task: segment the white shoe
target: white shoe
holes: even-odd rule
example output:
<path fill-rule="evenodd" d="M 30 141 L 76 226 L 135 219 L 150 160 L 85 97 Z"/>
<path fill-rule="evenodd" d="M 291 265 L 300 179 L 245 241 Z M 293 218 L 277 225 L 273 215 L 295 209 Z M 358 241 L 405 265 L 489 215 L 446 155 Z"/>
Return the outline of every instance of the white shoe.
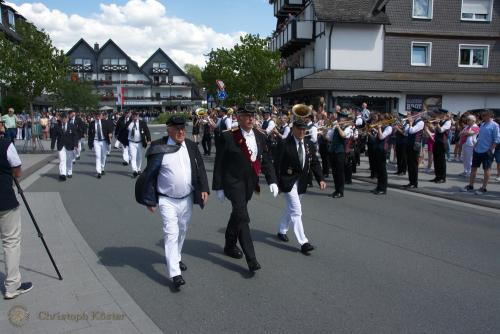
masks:
<path fill-rule="evenodd" d="M 500 176 L 499 176 L 494 179 L 498 182 L 500 182 Z"/>

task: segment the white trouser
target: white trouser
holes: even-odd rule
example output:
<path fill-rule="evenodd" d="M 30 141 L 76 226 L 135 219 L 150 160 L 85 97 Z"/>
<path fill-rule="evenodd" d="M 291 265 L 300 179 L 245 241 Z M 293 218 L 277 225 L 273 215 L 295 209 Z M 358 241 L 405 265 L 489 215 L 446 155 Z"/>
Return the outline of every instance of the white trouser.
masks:
<path fill-rule="evenodd" d="M 105 167 L 106 161 L 107 145 L 106 141 L 102 141 L 94 140 L 94 147 L 96 162 L 96 172 L 100 174 Z"/>
<path fill-rule="evenodd" d="M 187 230 L 187 226 L 192 214 L 193 199 L 192 195 L 182 199 L 175 199 L 162 196 L 159 197 L 159 209 L 163 222 L 164 242 L 167 273 L 170 279 L 171 278 L 182 274 L 178 265 L 181 260 L 181 253 Z"/>
<path fill-rule="evenodd" d="M 139 143 L 129 142 L 129 147 L 128 145 L 129 151 L 129 155 L 131 163 L 132 171 L 134 172 L 138 172 L 141 170 L 142 162 L 142 143 Z"/>
<path fill-rule="evenodd" d="M 6 292 L 13 293 L 21 286 L 21 275 L 19 270 L 21 250 L 21 219 L 20 206 L 12 210 L 0 211 L 0 232 L 4 254 L 5 272 L 6 276 L 4 282 Z"/>
<path fill-rule="evenodd" d="M 116 138 L 115 143 L 114 145 L 115 149 L 119 149 L 121 144 L 119 140 L 117 139 Z"/>
<path fill-rule="evenodd" d="M 72 171 L 74 154 L 74 150 L 68 151 L 64 146 L 59 152 L 58 150 L 59 164 L 59 174 L 64 176 L 68 175 L 72 175 Z"/>
<path fill-rule="evenodd" d="M 24 129 L 20 128 L 17 128 L 17 134 L 16 139 L 21 140 L 22 140 L 22 130 Z"/>
<path fill-rule="evenodd" d="M 300 197 L 297 191 L 297 181 L 289 193 L 284 193 L 286 202 L 286 206 L 279 225 L 279 230 L 281 234 L 286 234 L 291 224 L 298 242 L 302 245 L 308 242 L 308 240 L 305 235 L 301 217 L 302 215 Z"/>
<path fill-rule="evenodd" d="M 123 152 L 122 157 L 124 161 L 125 162 L 129 163 L 130 162 L 129 151 L 128 147 L 123 145 L 122 143 Z"/>
<path fill-rule="evenodd" d="M 471 172 L 471 168 L 473 156 L 473 146 L 468 146 L 464 144 L 462 147 L 462 157 L 463 161 L 464 171 L 466 174 L 470 174 Z"/>
<path fill-rule="evenodd" d="M 81 147 L 82 143 L 80 142 L 83 140 L 79 139 L 77 144 L 74 149 L 73 161 L 75 161 L 76 158 L 80 157 L 81 151 Z"/>

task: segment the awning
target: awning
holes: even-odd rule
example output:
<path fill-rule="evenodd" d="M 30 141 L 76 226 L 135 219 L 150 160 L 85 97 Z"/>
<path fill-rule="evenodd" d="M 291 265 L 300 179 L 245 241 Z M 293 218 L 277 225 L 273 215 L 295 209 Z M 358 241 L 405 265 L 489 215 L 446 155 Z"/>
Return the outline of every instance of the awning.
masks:
<path fill-rule="evenodd" d="M 402 99 L 403 95 L 401 93 L 395 92 L 389 92 L 369 91 L 332 91 L 332 96 L 337 97 L 348 97 L 367 96 L 371 98 L 395 98 Z"/>

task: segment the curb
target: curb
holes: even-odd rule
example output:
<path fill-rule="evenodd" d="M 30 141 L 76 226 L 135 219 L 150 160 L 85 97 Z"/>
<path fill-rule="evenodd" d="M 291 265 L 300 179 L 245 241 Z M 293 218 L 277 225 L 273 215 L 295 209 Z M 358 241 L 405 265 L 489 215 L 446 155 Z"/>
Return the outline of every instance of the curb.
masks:
<path fill-rule="evenodd" d="M 54 153 L 52 153 L 40 161 L 34 164 L 25 170 L 22 171 L 22 175 L 19 181 L 21 181 L 27 178 L 31 175 L 33 174 L 41 168 L 48 164 L 54 160 L 57 159 L 57 155 Z"/>
<path fill-rule="evenodd" d="M 392 183 L 388 183 L 388 187 L 406 191 L 410 193 L 412 192 L 434 197 L 442 198 L 456 202 L 466 203 L 484 207 L 494 209 L 500 209 L 500 203 L 497 205 L 479 200 L 464 198 L 457 198 L 456 196 L 438 193 L 420 188 L 414 189 L 409 190 L 400 185 Z M 377 182 L 367 177 L 357 176 L 352 175 L 352 179 L 373 184 Z"/>

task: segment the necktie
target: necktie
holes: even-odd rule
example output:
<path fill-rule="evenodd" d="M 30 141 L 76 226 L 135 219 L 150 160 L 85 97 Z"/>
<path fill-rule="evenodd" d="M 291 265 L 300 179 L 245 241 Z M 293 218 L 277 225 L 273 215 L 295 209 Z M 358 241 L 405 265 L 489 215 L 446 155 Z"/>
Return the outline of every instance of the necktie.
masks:
<path fill-rule="evenodd" d="M 67 124 L 64 124 L 64 132 L 68 131 L 67 130 Z"/>
<path fill-rule="evenodd" d="M 131 133 L 131 137 L 134 138 L 135 136 L 135 132 L 137 128 L 136 126 L 136 122 L 134 121 L 133 127 Z"/>
<path fill-rule="evenodd" d="M 303 146 L 302 140 L 299 141 L 298 155 L 301 168 L 302 168 L 304 163 Z"/>
<path fill-rule="evenodd" d="M 100 122 L 99 120 L 97 124 L 98 140 L 101 141 L 103 140 L 102 135 L 102 131 Z"/>

